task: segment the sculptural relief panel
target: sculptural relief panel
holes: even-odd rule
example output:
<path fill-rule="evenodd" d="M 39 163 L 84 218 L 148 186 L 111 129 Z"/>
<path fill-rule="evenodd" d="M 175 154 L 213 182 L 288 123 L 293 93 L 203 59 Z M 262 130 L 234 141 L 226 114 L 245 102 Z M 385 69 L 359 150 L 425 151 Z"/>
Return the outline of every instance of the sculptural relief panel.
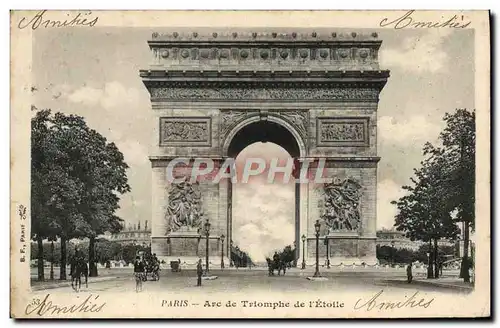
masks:
<path fill-rule="evenodd" d="M 184 145 L 189 146 L 189 145 L 196 146 L 211 146 L 211 117 L 160 117 L 160 146 L 180 146 Z"/>
<path fill-rule="evenodd" d="M 191 183 L 186 181 L 181 183 L 171 184 L 168 196 L 167 210 L 165 216 L 167 227 L 167 234 L 181 230 L 197 232 L 203 219 L 202 202 L 200 187 L 198 182 Z"/>
<path fill-rule="evenodd" d="M 369 132 L 368 130 L 369 118 L 317 118 L 317 146 L 369 146 Z"/>
<path fill-rule="evenodd" d="M 360 201 L 362 192 L 362 186 L 357 180 L 351 177 L 349 177 L 344 179 L 334 178 L 334 181 L 330 183 L 326 183 L 323 187 L 323 191 L 324 197 L 322 218 L 329 230 L 329 232 L 356 232 L 360 229 L 361 225 Z"/>

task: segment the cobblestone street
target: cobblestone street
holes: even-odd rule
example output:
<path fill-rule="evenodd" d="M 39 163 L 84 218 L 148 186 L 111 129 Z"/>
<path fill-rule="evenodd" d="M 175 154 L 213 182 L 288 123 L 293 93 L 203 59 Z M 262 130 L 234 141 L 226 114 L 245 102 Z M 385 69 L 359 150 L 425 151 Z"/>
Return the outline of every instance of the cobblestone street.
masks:
<path fill-rule="evenodd" d="M 196 286 L 196 275 L 194 270 L 187 270 L 177 273 L 165 270 L 161 271 L 160 281 L 147 281 L 143 283 L 143 293 L 163 291 L 180 291 L 193 292 L 198 290 L 204 293 L 211 293 L 225 291 L 229 293 L 261 290 L 266 292 L 273 291 L 281 292 L 285 291 L 304 292 L 324 291 L 326 289 L 334 291 L 347 291 L 355 293 L 359 291 L 377 291 L 381 289 L 388 291 L 414 290 L 427 291 L 437 291 L 447 293 L 466 293 L 473 288 L 469 285 L 465 285 L 455 278 L 455 273 L 445 273 L 443 278 L 435 280 L 428 280 L 420 273 L 416 275 L 414 281 L 411 285 L 406 283 L 404 271 L 399 270 L 341 271 L 337 270 L 331 271 L 325 270 L 321 275 L 329 279 L 325 281 L 310 281 L 305 278 L 314 274 L 311 270 L 290 269 L 285 276 L 268 276 L 267 271 L 258 268 L 250 270 L 214 270 L 210 273 L 219 277 L 214 280 L 204 280 L 201 288 Z M 100 270 L 100 276 L 96 278 L 89 278 L 88 290 L 84 286 L 81 291 L 98 292 L 135 292 L 135 281 L 131 270 L 123 269 Z M 55 292 L 73 292 L 68 282 L 61 282 L 56 280 L 42 283 L 34 282 L 33 287 L 36 292 L 42 292 L 49 288 Z"/>

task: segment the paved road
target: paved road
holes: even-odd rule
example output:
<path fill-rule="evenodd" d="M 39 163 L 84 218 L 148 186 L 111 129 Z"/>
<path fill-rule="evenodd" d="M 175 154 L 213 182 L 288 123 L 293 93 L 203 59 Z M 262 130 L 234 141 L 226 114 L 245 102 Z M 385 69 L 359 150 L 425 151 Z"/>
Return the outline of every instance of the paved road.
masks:
<path fill-rule="evenodd" d="M 382 289 L 388 291 L 438 291 L 448 293 L 465 293 L 463 289 L 458 289 L 416 284 L 408 284 L 404 282 L 404 273 L 398 271 L 344 272 L 325 272 L 321 274 L 329 279 L 325 281 L 310 281 L 305 278 L 313 273 L 294 269 L 285 276 L 268 276 L 265 270 L 227 270 L 223 271 L 217 270 L 212 271 L 211 275 L 217 275 L 218 279 L 208 281 L 204 280 L 201 288 L 195 286 L 196 282 L 196 276 L 195 271 L 191 270 L 178 273 L 163 270 L 160 277 L 160 281 L 148 281 L 144 283 L 144 292 L 153 291 L 199 291 L 205 293 L 214 293 L 223 290 L 229 293 L 234 292 L 256 291 L 260 290 L 268 292 L 282 292 L 286 291 L 305 292 L 323 291 L 327 289 L 333 291 L 365 292 L 370 291 L 376 292 Z M 130 292 L 135 291 L 135 281 L 130 270 L 103 270 L 102 275 L 116 278 L 104 281 L 89 283 L 88 292 Z M 72 292 L 71 287 L 59 287 L 56 292 Z M 87 290 L 83 287 L 82 291 Z"/>

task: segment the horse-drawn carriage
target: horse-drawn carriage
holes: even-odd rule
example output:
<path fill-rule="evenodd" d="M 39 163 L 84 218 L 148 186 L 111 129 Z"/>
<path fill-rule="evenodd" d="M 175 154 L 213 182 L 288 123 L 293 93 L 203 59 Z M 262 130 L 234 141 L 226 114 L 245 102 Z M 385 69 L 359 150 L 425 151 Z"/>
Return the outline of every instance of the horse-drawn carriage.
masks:
<path fill-rule="evenodd" d="M 143 281 L 147 281 L 148 280 L 148 276 L 154 281 L 158 281 L 159 279 L 159 274 L 160 268 L 158 260 L 149 252 L 140 251 L 137 255 L 141 257 L 144 264 L 144 268 Z"/>
<path fill-rule="evenodd" d="M 148 280 L 148 274 L 154 282 L 159 280 L 159 272 L 160 270 L 159 263 L 153 260 L 145 260 L 146 264 L 144 270 L 143 280 L 146 281 Z"/>
<path fill-rule="evenodd" d="M 286 263 L 279 258 L 275 257 L 272 261 L 270 258 L 266 258 L 266 261 L 268 266 L 268 270 L 269 276 L 274 276 L 274 270 L 278 271 L 278 275 L 281 275 L 281 271 L 283 271 L 283 275 L 287 274 L 286 273 L 286 267 L 287 267 Z"/>

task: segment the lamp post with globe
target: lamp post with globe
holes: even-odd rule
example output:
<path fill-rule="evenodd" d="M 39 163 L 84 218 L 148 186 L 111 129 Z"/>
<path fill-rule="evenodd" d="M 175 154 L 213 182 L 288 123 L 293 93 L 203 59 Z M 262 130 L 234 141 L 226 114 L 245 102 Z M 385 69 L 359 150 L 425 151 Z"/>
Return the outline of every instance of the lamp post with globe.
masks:
<path fill-rule="evenodd" d="M 206 240 L 206 266 L 205 275 L 208 276 L 209 270 L 209 243 L 210 227 L 211 225 L 207 218 L 207 220 L 204 225 Z"/>
<path fill-rule="evenodd" d="M 319 220 L 316 220 L 315 227 L 316 245 L 316 267 L 314 275 L 314 277 L 320 277 L 319 266 L 319 237 L 321 225 L 320 226 Z"/>
<path fill-rule="evenodd" d="M 303 234 L 301 238 L 302 242 L 303 246 L 302 245 L 303 255 L 302 264 L 301 269 L 304 270 L 306 265 L 305 258 L 305 246 L 306 236 L 304 235 Z"/>
<path fill-rule="evenodd" d="M 225 265 L 224 267 L 224 244 L 225 236 L 223 233 L 220 237 L 221 243 L 221 269 L 224 269 Z"/>

